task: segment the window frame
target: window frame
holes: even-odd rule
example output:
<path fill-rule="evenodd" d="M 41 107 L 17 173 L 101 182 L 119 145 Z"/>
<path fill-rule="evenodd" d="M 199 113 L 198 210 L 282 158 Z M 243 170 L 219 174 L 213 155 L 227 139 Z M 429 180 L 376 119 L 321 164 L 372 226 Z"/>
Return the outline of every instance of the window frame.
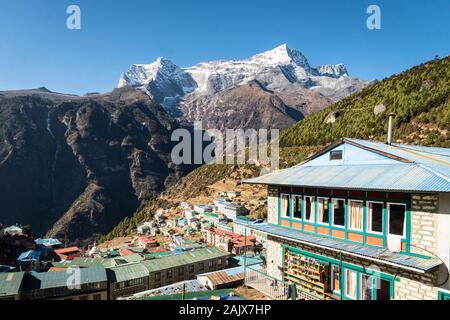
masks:
<path fill-rule="evenodd" d="M 281 193 L 280 196 L 280 217 L 284 219 L 290 219 L 291 215 L 291 209 L 292 211 L 291 204 L 291 195 L 286 193 Z M 283 196 L 287 196 L 288 198 L 288 207 L 289 205 L 288 216 L 284 215 L 283 208 Z"/>
<path fill-rule="evenodd" d="M 348 209 L 346 210 L 347 228 L 350 231 L 364 232 L 364 200 L 354 199 L 348 199 L 348 205 L 347 203 Z M 351 211 L 350 210 L 350 206 L 351 202 L 358 202 L 362 204 L 361 209 L 362 209 L 361 216 L 361 220 L 362 224 L 360 229 L 354 228 L 351 227 L 350 220 L 350 215 Z M 345 226 L 345 222 L 344 220 L 344 224 Z M 345 204 L 344 207 L 345 209 Z"/>
<path fill-rule="evenodd" d="M 317 196 L 316 203 L 317 204 L 316 219 L 318 225 L 326 226 L 330 226 L 331 222 L 331 213 L 330 208 L 329 206 L 331 202 L 329 197 Z M 328 222 L 320 222 L 318 218 L 319 214 L 319 200 L 322 199 L 327 200 L 328 204 L 327 208 L 328 210 Z"/>
<path fill-rule="evenodd" d="M 378 235 L 384 235 L 385 230 L 384 226 L 385 220 L 384 210 L 386 209 L 383 201 L 377 201 L 367 200 L 366 202 L 366 226 L 365 231 L 368 233 Z M 382 222 L 381 220 L 382 226 L 382 230 L 381 232 L 370 230 L 368 229 L 368 225 L 367 221 L 369 221 L 370 207 L 370 203 L 382 204 L 382 211 L 381 216 Z"/>
<path fill-rule="evenodd" d="M 344 157 L 344 150 L 331 150 L 329 154 L 329 161 L 342 161 Z M 340 158 L 335 158 L 334 160 L 332 154 L 340 154 Z"/>
<path fill-rule="evenodd" d="M 332 213 L 331 226 L 334 227 L 342 229 L 345 229 L 346 227 L 346 199 L 344 198 L 331 198 L 332 208 Z M 344 223 L 343 225 L 339 225 L 335 224 L 335 210 L 333 200 L 340 200 L 344 202 Z"/>
<path fill-rule="evenodd" d="M 303 202 L 302 207 L 303 205 L 303 211 L 302 213 L 303 217 L 303 221 L 309 223 L 315 223 L 316 219 L 315 218 L 315 196 L 307 195 L 305 195 L 304 194 L 302 203 Z M 313 205 L 311 209 L 312 209 L 310 216 L 311 219 L 307 219 L 306 216 L 306 207 L 307 203 L 306 198 L 308 198 L 312 199 L 310 205 L 312 204 Z"/>
<path fill-rule="evenodd" d="M 386 235 L 392 235 L 401 237 L 401 239 L 406 239 L 406 233 L 407 235 L 406 229 L 408 206 L 404 203 L 388 202 L 386 203 L 387 217 L 387 226 Z M 405 209 L 403 225 L 403 234 L 401 235 L 391 234 L 390 231 L 390 219 L 391 215 L 390 209 L 390 205 L 399 205 L 404 207 Z"/>
<path fill-rule="evenodd" d="M 335 264 L 331 264 L 330 269 L 330 274 L 331 292 L 337 295 L 340 295 L 341 293 L 342 281 L 342 268 L 340 268 L 340 266 Z M 335 288 L 334 279 L 335 271 L 335 267 L 338 271 L 339 279 L 339 288 Z"/>

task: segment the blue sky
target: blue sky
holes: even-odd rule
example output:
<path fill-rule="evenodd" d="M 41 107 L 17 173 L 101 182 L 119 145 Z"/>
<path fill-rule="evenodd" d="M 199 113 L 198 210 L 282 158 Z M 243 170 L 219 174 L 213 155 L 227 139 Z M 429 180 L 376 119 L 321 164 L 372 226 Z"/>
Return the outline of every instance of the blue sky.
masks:
<path fill-rule="evenodd" d="M 436 55 L 443 56 L 450 54 L 450 0 L 419 1 L 409 0 L 372 1 L 358 0 L 317 0 L 313 1 L 287 0 L 240 0 L 130 0 L 126 1 L 110 0 L 0 0 L 0 90 L 4 90 L 45 86 L 54 91 L 80 94 L 109 91 L 116 85 L 120 75 L 131 63 L 150 63 L 160 56 L 168 57 L 180 66 L 188 66 L 201 61 L 218 59 L 245 58 L 284 43 L 303 52 L 313 66 L 328 63 L 345 63 L 351 75 L 364 79 L 381 79 L 432 58 Z M 66 8 L 72 4 L 80 5 L 82 15 L 82 30 L 71 31 L 66 28 Z M 370 30 L 366 28 L 366 10 L 369 4 L 378 4 L 382 11 L 382 30 Z"/>

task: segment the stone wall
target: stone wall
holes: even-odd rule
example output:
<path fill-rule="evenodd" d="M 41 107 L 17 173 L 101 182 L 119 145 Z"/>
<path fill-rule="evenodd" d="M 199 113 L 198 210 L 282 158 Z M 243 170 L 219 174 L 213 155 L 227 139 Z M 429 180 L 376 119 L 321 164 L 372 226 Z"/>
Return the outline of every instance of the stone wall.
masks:
<path fill-rule="evenodd" d="M 438 288 L 430 286 L 425 282 L 417 281 L 401 277 L 400 276 L 400 281 L 394 284 L 395 291 L 394 298 L 396 300 L 437 300 L 438 296 Z"/>
<path fill-rule="evenodd" d="M 344 253 L 342 253 L 342 261 L 346 263 L 378 271 L 396 277 L 394 285 L 394 300 L 412 300 L 419 299 L 421 300 L 438 299 L 438 290 L 437 286 L 439 273 L 437 269 L 435 272 L 424 274 L 403 269 L 387 264 L 358 257 Z M 282 244 L 307 252 L 312 253 L 337 260 L 341 258 L 340 253 L 337 251 L 326 249 L 269 236 L 268 239 L 267 262 L 267 273 L 272 276 L 282 280 L 282 272 L 277 268 L 282 266 Z"/>
<path fill-rule="evenodd" d="M 278 202 L 279 192 L 278 187 L 269 185 L 268 188 L 268 222 L 274 224 L 278 224 Z"/>
<path fill-rule="evenodd" d="M 438 254 L 438 218 L 437 214 L 439 209 L 438 199 L 438 195 L 424 194 L 412 194 L 411 209 L 411 250 L 412 252 L 426 255 L 428 250 L 434 254 Z"/>
<path fill-rule="evenodd" d="M 282 267 L 282 247 L 280 242 L 274 240 L 268 239 L 267 244 L 267 260 L 266 258 L 267 266 L 267 274 L 272 277 L 277 279 L 280 280 L 282 279 L 282 273 L 279 267 Z"/>

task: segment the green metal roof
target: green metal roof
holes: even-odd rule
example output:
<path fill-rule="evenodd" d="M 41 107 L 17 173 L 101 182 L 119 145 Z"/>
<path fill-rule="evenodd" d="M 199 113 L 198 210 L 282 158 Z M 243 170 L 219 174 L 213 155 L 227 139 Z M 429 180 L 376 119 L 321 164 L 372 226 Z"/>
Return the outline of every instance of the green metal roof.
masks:
<path fill-rule="evenodd" d="M 228 257 L 230 254 L 213 247 L 197 249 L 182 253 L 178 254 L 174 254 L 157 259 L 150 260 L 146 260 L 141 263 L 143 265 L 147 268 L 149 272 L 153 272 L 172 268 L 176 267 L 195 263 L 212 259 L 224 257 Z"/>
<path fill-rule="evenodd" d="M 92 258 L 78 257 L 70 261 L 56 262 L 52 262 L 53 267 L 63 267 L 67 268 L 73 266 L 78 266 L 82 268 L 97 267 L 103 267 L 107 268 L 109 267 L 113 267 L 117 265 L 115 259 L 111 258 Z"/>
<path fill-rule="evenodd" d="M 141 263 L 136 263 L 132 264 L 129 264 L 107 269 L 108 278 L 110 282 L 121 282 L 145 277 L 149 275 L 148 269 Z"/>
<path fill-rule="evenodd" d="M 35 272 L 31 272 L 25 276 L 24 285 L 24 290 L 47 289 L 52 288 L 67 287 L 67 282 L 73 274 L 66 271 L 58 271 L 54 272 L 45 272 L 41 273 Z M 80 284 L 96 283 L 101 282 L 106 282 L 107 280 L 106 272 L 105 268 L 99 267 L 94 267 L 90 268 L 80 268 Z"/>
<path fill-rule="evenodd" d="M 19 293 L 25 273 L 23 272 L 16 272 L 14 273 L 0 273 L 0 298 L 15 295 Z"/>

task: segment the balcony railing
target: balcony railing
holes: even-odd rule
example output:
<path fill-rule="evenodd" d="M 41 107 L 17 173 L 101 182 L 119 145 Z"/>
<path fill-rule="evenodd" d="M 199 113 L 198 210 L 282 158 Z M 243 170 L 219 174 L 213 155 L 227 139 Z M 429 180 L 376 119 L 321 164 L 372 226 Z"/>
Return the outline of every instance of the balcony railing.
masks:
<path fill-rule="evenodd" d="M 257 270 L 251 266 L 247 266 L 245 273 L 245 285 L 255 289 L 271 299 L 276 300 L 287 300 L 286 292 L 287 292 L 288 285 L 279 280 L 274 278 L 270 276 L 265 273 L 265 269 L 261 268 Z"/>

